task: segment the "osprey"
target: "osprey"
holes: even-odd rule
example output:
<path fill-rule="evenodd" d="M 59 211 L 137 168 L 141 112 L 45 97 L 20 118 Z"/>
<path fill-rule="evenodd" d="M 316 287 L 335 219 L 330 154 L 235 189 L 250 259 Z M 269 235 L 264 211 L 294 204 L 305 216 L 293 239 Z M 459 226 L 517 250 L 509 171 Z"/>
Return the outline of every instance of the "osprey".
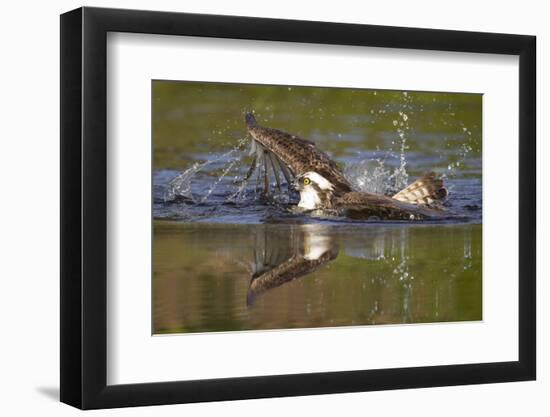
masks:
<path fill-rule="evenodd" d="M 255 154 L 253 163 L 247 177 L 251 175 L 257 163 L 264 166 L 264 191 L 269 192 L 269 170 L 271 170 L 280 189 L 279 173 L 283 174 L 289 186 L 293 186 L 300 194 L 299 210 L 317 214 L 342 215 L 359 219 L 414 220 L 443 217 L 443 211 L 438 204 L 449 194 L 442 181 L 434 172 L 428 173 L 392 196 L 356 191 L 342 173 L 335 162 L 325 153 L 318 149 L 313 142 L 280 130 L 259 126 L 253 114 L 249 112 L 245 117 L 248 132 L 253 137 L 252 150 Z"/>

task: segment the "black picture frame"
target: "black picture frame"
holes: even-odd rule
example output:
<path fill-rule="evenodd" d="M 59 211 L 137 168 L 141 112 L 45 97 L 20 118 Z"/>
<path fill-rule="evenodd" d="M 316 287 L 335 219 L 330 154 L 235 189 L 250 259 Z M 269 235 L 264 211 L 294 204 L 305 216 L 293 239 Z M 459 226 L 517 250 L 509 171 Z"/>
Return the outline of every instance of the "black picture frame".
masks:
<path fill-rule="evenodd" d="M 84 7 L 61 15 L 61 362 L 61 401 L 82 409 L 88 409 L 336 393 L 532 380 L 536 378 L 536 132 L 536 38 L 532 36 L 288 20 L 95 8 Z M 118 385 L 107 386 L 107 310 L 107 172 L 106 49 L 108 32 L 122 32 L 345 45 L 517 55 L 519 59 L 519 294 L 519 361 L 284 375 Z"/>

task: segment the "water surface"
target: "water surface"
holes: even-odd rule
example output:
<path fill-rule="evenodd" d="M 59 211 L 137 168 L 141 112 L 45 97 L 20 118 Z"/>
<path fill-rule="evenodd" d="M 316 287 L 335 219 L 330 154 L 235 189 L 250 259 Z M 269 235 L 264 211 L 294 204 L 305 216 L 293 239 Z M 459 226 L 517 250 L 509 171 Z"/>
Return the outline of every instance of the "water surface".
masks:
<path fill-rule="evenodd" d="M 481 319 L 481 226 L 477 224 L 442 226 L 420 225 L 373 225 L 358 227 L 315 224 L 301 225 L 244 225 L 176 223 L 155 222 L 153 316 L 155 333 L 168 333 L 316 327 L 477 320 Z M 268 273 L 279 266 L 297 274 L 277 275 Z M 307 259 L 312 253 L 323 261 L 312 269 Z M 313 271 L 302 275 L 304 269 Z"/>

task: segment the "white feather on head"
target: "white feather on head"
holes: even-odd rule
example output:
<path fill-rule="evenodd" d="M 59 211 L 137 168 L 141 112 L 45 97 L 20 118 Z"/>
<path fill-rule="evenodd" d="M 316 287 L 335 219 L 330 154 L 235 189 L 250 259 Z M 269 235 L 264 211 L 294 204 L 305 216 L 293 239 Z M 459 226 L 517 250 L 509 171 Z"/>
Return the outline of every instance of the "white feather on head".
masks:
<path fill-rule="evenodd" d="M 308 172 L 306 172 L 302 177 L 306 177 L 310 179 L 312 182 L 316 183 L 319 188 L 323 190 L 333 190 L 334 188 L 333 184 L 321 175 L 316 172 L 312 171 Z"/>
<path fill-rule="evenodd" d="M 310 185 L 304 185 L 300 190 L 300 200 L 297 207 L 307 210 L 313 210 L 319 208 L 322 202 L 317 190 Z M 334 187 L 332 183 L 316 172 L 310 171 L 300 176 L 300 178 L 307 178 L 313 183 L 320 189 L 324 191 L 333 191 Z"/>

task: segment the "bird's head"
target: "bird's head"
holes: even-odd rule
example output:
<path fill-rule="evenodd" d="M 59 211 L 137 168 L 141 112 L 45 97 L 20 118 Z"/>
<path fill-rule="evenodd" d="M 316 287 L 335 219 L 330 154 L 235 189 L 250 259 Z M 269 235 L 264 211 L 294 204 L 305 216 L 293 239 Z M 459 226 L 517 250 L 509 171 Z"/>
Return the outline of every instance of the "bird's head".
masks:
<path fill-rule="evenodd" d="M 329 208 L 334 190 L 334 185 L 328 180 L 317 172 L 311 171 L 300 175 L 296 176 L 294 183 L 294 187 L 300 194 L 300 202 L 297 206 L 305 210 L 313 210 L 325 208 Z"/>

